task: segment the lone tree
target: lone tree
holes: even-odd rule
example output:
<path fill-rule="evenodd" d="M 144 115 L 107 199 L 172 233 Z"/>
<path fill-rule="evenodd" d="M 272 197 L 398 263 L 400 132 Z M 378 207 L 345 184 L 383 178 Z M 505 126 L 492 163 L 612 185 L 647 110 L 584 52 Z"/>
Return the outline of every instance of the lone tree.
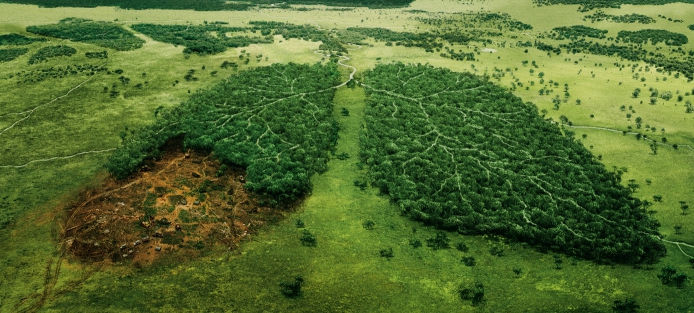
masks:
<path fill-rule="evenodd" d="M 613 312 L 618 313 L 635 313 L 639 311 L 640 307 L 634 299 L 628 298 L 629 299 L 621 300 L 616 300 L 614 301 L 614 305 L 612 307 Z"/>
<path fill-rule="evenodd" d="M 680 207 L 680 208 L 682 211 L 682 215 L 686 215 L 687 214 L 686 212 L 689 208 L 688 204 L 684 201 L 679 201 Z"/>

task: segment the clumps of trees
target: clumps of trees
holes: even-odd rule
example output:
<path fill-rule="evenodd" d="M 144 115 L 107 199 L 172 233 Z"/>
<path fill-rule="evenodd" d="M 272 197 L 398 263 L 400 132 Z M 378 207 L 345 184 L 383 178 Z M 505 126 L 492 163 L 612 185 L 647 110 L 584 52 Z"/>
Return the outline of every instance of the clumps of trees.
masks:
<path fill-rule="evenodd" d="M 74 48 L 66 45 L 58 45 L 54 46 L 50 46 L 44 47 L 40 49 L 33 55 L 29 58 L 28 64 L 35 64 L 47 61 L 51 58 L 66 56 L 68 57 L 73 55 L 78 51 Z"/>
<path fill-rule="evenodd" d="M 594 14 L 586 15 L 582 20 L 589 20 L 593 23 L 595 22 L 606 21 L 618 23 L 637 23 L 646 24 L 655 23 L 656 20 L 648 16 L 634 13 L 630 14 L 622 15 L 613 15 L 604 13 L 602 10 L 598 10 Z"/>
<path fill-rule="evenodd" d="M 631 31 L 623 30 L 618 33 L 616 40 L 617 40 L 629 43 L 644 44 L 650 43 L 653 45 L 663 42 L 669 46 L 681 46 L 687 44 L 688 40 L 687 36 L 682 34 L 659 29 L 641 29 L 643 30 Z"/>
<path fill-rule="evenodd" d="M 59 66 L 52 66 L 49 68 L 38 69 L 29 71 L 23 71 L 13 74 L 12 77 L 17 79 L 19 83 L 33 83 L 43 81 L 47 79 L 57 79 L 74 75 L 86 75 L 90 76 L 98 73 L 107 71 L 109 69 L 102 65 L 80 64 L 71 64 L 73 65 Z"/>
<path fill-rule="evenodd" d="M 0 46 L 7 45 L 27 45 L 31 44 L 35 42 L 43 42 L 48 40 L 44 38 L 28 37 L 13 33 L 8 34 L 0 35 Z"/>
<path fill-rule="evenodd" d="M 301 289 L 304 283 L 304 279 L 300 276 L 296 276 L 293 281 L 286 282 L 282 282 L 279 284 L 281 293 L 285 296 L 291 298 L 296 298 L 302 294 Z"/>
<path fill-rule="evenodd" d="M 0 49 L 0 63 L 2 62 L 6 62 L 11 61 L 22 55 L 26 54 L 29 50 L 26 48 L 11 48 L 7 49 Z"/>
<path fill-rule="evenodd" d="M 476 282 L 473 286 L 459 285 L 458 294 L 462 300 L 471 300 L 471 304 L 474 306 L 478 306 L 483 303 L 484 299 L 485 293 L 484 285 L 480 282 Z"/>
<path fill-rule="evenodd" d="M 321 65 L 302 65 L 290 63 L 273 65 L 243 72 L 208 89 L 195 94 L 178 108 L 160 113 L 155 123 L 124 139 L 123 146 L 117 149 L 109 159 L 106 167 L 116 178 L 124 178 L 136 170 L 146 160 L 157 156 L 159 148 L 172 137 L 184 136 L 183 145 L 187 148 L 212 152 L 222 163 L 246 168 L 247 174 L 245 187 L 258 195 L 270 205 L 278 205 L 297 200 L 311 189 L 309 178 L 315 173 L 326 171 L 330 152 L 336 148 L 338 124 L 332 117 L 334 88 L 339 82 L 339 73 L 335 64 Z"/>
<path fill-rule="evenodd" d="M 363 82 L 368 95 L 365 116 L 366 127 L 361 137 L 361 161 L 369 166 L 371 184 L 390 196 L 404 214 L 436 227 L 465 234 L 495 234 L 531 244 L 541 250 L 550 250 L 603 263 L 653 263 L 666 254 L 666 249 L 658 237 L 658 222 L 648 216 L 641 201 L 631 195 L 631 191 L 620 184 L 621 177 L 609 171 L 566 129 L 562 130 L 540 117 L 534 105 L 524 103 L 506 90 L 469 73 L 458 73 L 425 65 L 382 64 L 366 73 Z"/>
<path fill-rule="evenodd" d="M 443 47 L 443 43 L 439 42 L 437 37 L 428 32 L 419 33 L 405 32 L 399 32 L 384 28 L 372 28 L 352 27 L 347 29 L 349 30 L 373 38 L 377 41 L 386 42 L 386 45 L 392 45 L 410 47 L 418 47 L 423 48 L 428 52 L 434 52 L 435 49 L 440 49 Z M 459 37 L 456 41 L 462 44 L 467 44 L 471 38 L 466 37 Z"/>
<path fill-rule="evenodd" d="M 55 24 L 35 26 L 29 26 L 25 29 L 29 32 L 45 36 L 71 40 L 78 42 L 83 42 L 121 51 L 133 50 L 142 47 L 144 41 L 115 23 L 91 21 L 87 19 L 71 18 L 66 18 Z"/>
<path fill-rule="evenodd" d="M 108 52 L 106 51 L 103 51 L 99 52 L 87 52 L 85 53 L 85 57 L 90 58 L 103 59 L 107 59 L 108 57 Z"/>
<path fill-rule="evenodd" d="M 663 285 L 673 285 L 679 288 L 684 288 L 685 284 L 689 277 L 684 273 L 678 272 L 677 269 L 671 266 L 666 266 L 661 269 L 661 273 L 657 275 L 661 281 Z"/>
<path fill-rule="evenodd" d="M 555 27 L 549 35 L 549 39 L 550 38 L 557 40 L 569 39 L 573 40 L 584 37 L 596 38 L 601 39 L 605 38 L 608 31 L 600 29 L 589 27 L 581 25 L 573 25 L 575 26 L 561 27 Z"/>
<path fill-rule="evenodd" d="M 604 8 L 620 8 L 621 4 L 642 5 L 660 5 L 677 2 L 694 3 L 694 0 L 534 0 L 534 2 L 540 6 L 547 5 L 567 4 L 570 5 L 579 5 L 578 11 L 585 12 L 595 9 Z"/>
<path fill-rule="evenodd" d="M 343 45 L 341 40 L 333 36 L 327 32 L 310 25 L 298 25 L 280 22 L 264 21 L 250 21 L 249 24 L 252 25 L 250 30 L 255 31 L 259 31 L 264 35 L 280 35 L 286 39 L 290 39 L 295 38 L 309 41 L 322 42 L 318 49 L 329 51 L 333 51 L 337 53 L 348 53 L 347 49 Z"/>
<path fill-rule="evenodd" d="M 235 27 L 227 27 L 216 24 L 206 25 L 169 25 L 147 24 L 133 24 L 132 29 L 148 36 L 155 40 L 176 45 L 185 46 L 184 53 L 193 53 L 201 55 L 207 55 L 220 53 L 225 51 L 230 47 L 244 47 L 251 44 L 274 43 L 273 39 L 269 37 L 231 36 L 225 34 L 232 32 L 245 32 L 247 28 Z M 218 36 L 213 36 L 211 32 L 216 32 Z"/>

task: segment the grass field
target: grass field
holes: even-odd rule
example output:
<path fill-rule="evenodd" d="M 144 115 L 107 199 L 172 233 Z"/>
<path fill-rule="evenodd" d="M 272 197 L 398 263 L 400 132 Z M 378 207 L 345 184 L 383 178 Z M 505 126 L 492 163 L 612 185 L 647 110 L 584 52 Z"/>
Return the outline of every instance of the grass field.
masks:
<path fill-rule="evenodd" d="M 650 268 L 638 269 L 627 266 L 604 266 L 563 257 L 563 270 L 555 269 L 554 256 L 495 238 L 449 235 L 452 243 L 465 242 L 471 249 L 466 253 L 453 249 L 435 251 L 425 246 L 427 238 L 435 237 L 436 231 L 401 216 L 389 200 L 372 189 L 361 190 L 352 183 L 367 174 L 356 166 L 365 95 L 362 89 L 339 88 L 335 101 L 335 117 L 342 125 L 337 150 L 352 156 L 345 160 L 331 159 L 328 172 L 313 178 L 314 191 L 288 219 L 266 228 L 236 251 L 215 248 L 196 260 L 174 254 L 151 267 L 136 268 L 129 264 L 101 267 L 66 259 L 56 271 L 60 248 L 58 220 L 66 206 L 82 188 L 99 183 L 106 175 L 103 166 L 111 150 L 120 144 L 119 132 L 135 130 L 154 121 L 157 107 L 173 108 L 194 92 L 232 75 L 234 70 L 218 68 L 223 61 L 237 61 L 242 69 L 278 62 L 318 63 L 323 57 L 315 52 L 320 43 L 277 38 L 273 45 L 254 45 L 211 56 L 183 56 L 182 48 L 146 39 L 144 47 L 126 52 L 109 51 L 109 59 L 87 59 L 84 52 L 105 50 L 99 47 L 56 39 L 27 46 L 31 51 L 16 60 L 0 64 L 0 222 L 13 221 L 0 231 L 0 312 L 32 311 L 59 312 L 128 312 L 292 312 L 396 312 L 609 312 L 614 299 L 634 298 L 645 312 L 694 312 L 692 282 L 681 289 L 662 285 L 656 276 L 666 264 L 694 277 L 688 258 L 670 243 L 668 256 Z M 634 6 L 603 10 L 609 14 L 643 13 L 658 20 L 654 25 L 583 22 L 575 6 L 550 6 L 535 8 L 530 0 L 447 1 L 421 0 L 404 9 L 332 11 L 320 6 L 306 6 L 316 11 L 268 10 L 243 12 L 141 11 L 106 8 L 65 8 L 43 9 L 32 6 L 1 4 L 0 26 L 0 33 L 24 33 L 25 26 L 53 23 L 70 16 L 117 22 L 123 25 L 145 22 L 177 24 L 225 21 L 236 27 L 255 19 L 317 25 L 324 29 L 354 27 L 386 27 L 394 30 L 423 31 L 432 26 L 419 23 L 408 10 L 458 12 L 479 11 L 504 12 L 535 28 L 531 31 L 506 35 L 487 46 L 498 51 L 476 55 L 477 62 L 454 61 L 422 50 L 367 40 L 372 46 L 350 51 L 348 64 L 358 68 L 357 74 L 378 64 L 394 61 L 421 63 L 490 75 L 499 69 L 506 74 L 496 82 L 511 89 L 511 82 L 523 82 L 513 93 L 544 110 L 556 122 L 563 114 L 577 127 L 569 128 L 609 169 L 626 167 L 622 182 L 626 185 L 631 178 L 640 185 L 635 196 L 652 201 L 653 195 L 662 195 L 664 200 L 652 206 L 666 240 L 694 244 L 694 214 L 681 215 L 679 200 L 694 205 L 694 166 L 691 161 L 694 147 L 694 114 L 685 114 L 684 102 L 658 100 L 657 105 L 648 105 L 649 88 L 685 95 L 684 100 L 694 101 L 694 83 L 646 68 L 642 61 L 635 71 L 647 81 L 635 80 L 629 67 L 619 70 L 613 63 L 635 64 L 606 56 L 553 54 L 507 44 L 528 40 L 557 26 L 584 25 L 608 30 L 611 37 L 623 29 L 658 28 L 686 34 L 691 39 L 685 50 L 694 49 L 694 33 L 685 27 L 694 23 L 694 5 Z M 34 83 L 17 83 L 16 73 L 79 64 L 105 65 L 110 71 L 123 70 L 123 74 L 70 75 Z M 26 62 L 39 47 L 67 43 L 79 53 L 33 66 Z M 485 285 L 485 303 L 477 308 L 458 298 L 457 288 L 478 281 Z M 661 145 L 654 156 L 648 142 L 620 132 L 632 126 L 636 117 L 643 118 L 641 133 L 658 141 L 665 136 L 669 145 Z M 305 279 L 303 295 L 294 299 L 283 297 L 278 285 L 300 275 Z M 317 247 L 301 246 L 296 220 L 301 219 L 318 240 Z M 244 65 L 238 61 L 242 50 L 269 58 Z M 556 111 L 551 99 L 557 94 L 564 100 L 564 84 L 568 84 L 570 96 Z M 539 90 L 551 80 L 559 85 L 551 95 L 539 96 Z M 469 268 L 460 262 L 462 256 L 475 256 L 478 265 Z M 490 256 L 490 247 L 503 247 L 505 256 Z M 182 77 L 193 68 L 198 81 L 187 82 Z M 393 248 L 393 259 L 379 256 L 379 250 Z M 676 24 L 656 17 L 660 14 L 685 21 Z M 414 249 L 409 240 L 420 239 L 425 245 Z M 115 86 L 119 94 L 114 98 L 104 91 Z M 630 97 L 635 87 L 643 90 L 639 98 Z M 127 86 L 118 80 L 121 75 L 132 79 Z M 373 230 L 362 227 L 366 221 L 374 221 Z M 536 60 L 537 68 L 521 63 Z M 619 110 L 623 104 L 636 112 Z M 349 110 L 350 116 L 340 114 L 343 107 Z M 645 125 L 657 128 L 655 132 L 645 130 Z M 473 47 L 453 46 L 471 52 Z M 683 226 L 677 235 L 674 226 Z M 694 249 L 683 247 L 692 256 Z M 539 71 L 546 83 L 540 84 Z"/>

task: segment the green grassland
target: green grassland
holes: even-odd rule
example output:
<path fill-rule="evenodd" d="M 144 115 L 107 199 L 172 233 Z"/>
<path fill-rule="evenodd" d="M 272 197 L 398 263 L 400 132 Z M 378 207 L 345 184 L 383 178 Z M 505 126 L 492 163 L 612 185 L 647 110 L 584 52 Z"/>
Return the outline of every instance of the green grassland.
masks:
<path fill-rule="evenodd" d="M 334 118 L 341 124 L 336 154 L 347 153 L 351 158 L 329 160 L 327 172 L 312 177 L 313 191 L 303 204 L 278 225 L 269 226 L 233 252 L 214 248 L 197 260 L 174 254 L 149 267 L 137 268 L 127 263 L 111 267 L 82 264 L 67 257 L 56 274 L 60 248 L 58 224 L 63 208 L 84 187 L 97 184 L 107 176 L 103 167 L 110 152 L 120 144 L 119 132 L 137 130 L 155 122 L 155 109 L 176 107 L 198 89 L 206 88 L 234 74 L 235 70 L 219 68 L 223 61 L 237 62 L 240 70 L 276 63 L 316 63 L 324 57 L 315 53 L 321 43 L 276 37 L 273 44 L 254 45 L 205 56 L 183 54 L 184 47 L 158 42 L 136 33 L 145 42 L 141 48 L 125 52 L 57 38 L 21 46 L 30 52 L 0 65 L 0 189 L 0 265 L 0 312 L 31 311 L 35 308 L 48 312 L 149 312 L 198 311 L 221 312 L 390 312 L 398 310 L 448 312 L 608 312 L 615 299 L 634 298 L 645 312 L 694 312 L 691 280 L 683 289 L 662 285 L 656 274 L 668 264 L 694 278 L 688 259 L 675 245 L 667 244 L 669 254 L 653 267 L 606 266 L 562 256 L 562 269 L 556 269 L 555 257 L 500 238 L 448 234 L 452 245 L 462 241 L 470 247 L 467 253 L 454 248 L 435 251 L 425 245 L 438 231 L 401 216 L 397 208 L 373 188 L 360 189 L 352 182 L 367 179 L 367 170 L 356 165 L 366 92 L 360 87 L 336 90 Z M 694 101 L 693 86 L 685 77 L 645 69 L 647 64 L 588 54 L 551 54 L 532 48 L 515 47 L 516 42 L 536 39 L 540 34 L 561 26 L 584 25 L 608 31 L 606 37 L 616 37 L 619 30 L 662 29 L 687 35 L 690 40 L 682 49 L 694 50 L 692 33 L 686 25 L 694 24 L 694 5 L 681 3 L 653 6 L 622 5 L 621 9 L 603 9 L 608 15 L 641 14 L 657 20 L 650 24 L 582 21 L 588 13 L 577 11 L 578 5 L 535 6 L 531 0 L 515 1 L 500 0 L 474 1 L 421 0 L 404 9 L 332 11 L 323 6 L 306 6 L 313 11 L 270 9 L 234 12 L 154 10 L 139 11 L 110 8 L 46 8 L 0 3 L 0 10 L 13 13 L 0 16 L 0 34 L 15 33 L 35 38 L 25 30 L 26 26 L 55 24 L 67 16 L 112 22 L 125 26 L 140 23 L 199 25 L 206 21 L 225 21 L 230 26 L 246 26 L 249 21 L 273 21 L 312 25 L 326 30 L 353 27 L 384 27 L 395 31 L 424 32 L 434 28 L 415 19 L 429 15 L 415 10 L 449 13 L 479 11 L 509 13 L 513 19 L 532 25 L 533 30 L 506 32 L 489 44 L 445 45 L 475 54 L 476 61 L 455 61 L 415 47 L 389 46 L 368 38 L 360 49 L 350 49 L 346 63 L 357 68 L 357 77 L 377 64 L 420 63 L 483 75 L 534 105 L 555 122 L 565 115 L 574 128 L 567 127 L 608 168 L 628 168 L 622 175 L 623 186 L 632 179 L 639 185 L 634 196 L 651 202 L 654 194 L 664 198 L 650 207 L 666 240 L 694 244 L 694 214 L 681 215 L 679 200 L 694 204 L 692 188 L 694 145 L 694 115 L 685 113 L 685 100 Z M 90 77 L 83 73 L 18 84 L 17 73 L 86 64 L 109 68 Z M 32 54 L 45 46 L 68 45 L 78 50 L 73 56 L 52 58 L 40 64 L 26 65 Z M 476 308 L 456 294 L 460 285 L 469 286 L 478 281 L 485 285 L 485 302 Z M 282 296 L 279 285 L 299 275 L 305 280 L 301 296 L 292 299 Z M 301 246 L 298 218 L 317 239 L 317 247 Z M 668 138 L 654 156 L 648 142 L 621 131 L 639 132 L 658 141 Z M 675 97 L 649 105 L 649 88 L 672 92 Z M 108 50 L 109 59 L 87 59 L 85 52 Z M 460 261 L 463 256 L 474 256 L 477 264 L 469 268 Z M 248 66 L 238 60 L 243 50 L 251 55 Z M 193 68 L 198 81 L 186 81 L 183 76 Z M 378 251 L 393 248 L 393 258 L 381 257 Z M 613 66 L 638 63 L 635 72 Z M 503 256 L 490 255 L 491 247 L 503 248 Z M 660 18 L 658 14 L 685 21 L 677 24 Z M 538 93 L 544 87 L 556 90 L 548 96 Z M 643 128 L 636 130 L 635 117 L 642 117 Z M 420 240 L 424 246 L 415 249 L 410 240 Z M 639 98 L 630 97 L 636 87 L 642 90 Z M 564 84 L 568 84 L 570 96 L 564 101 Z M 363 227 L 366 221 L 374 221 L 373 230 Z M 551 100 L 560 95 L 558 111 Z M 121 83 L 120 76 L 131 78 L 128 84 Z M 341 115 L 341 108 L 349 109 L 350 116 Z M 687 254 L 694 255 L 694 249 L 682 247 Z M 343 69 L 343 81 L 347 80 L 349 69 Z M 683 102 L 676 101 L 677 91 L 683 96 Z M 645 130 L 646 124 L 656 128 L 655 132 Z M 558 87 L 551 88 L 548 81 L 558 82 Z M 114 84 L 118 95 L 110 97 Z M 619 109 L 631 106 L 635 113 Z M 489 47 L 497 52 L 480 52 Z"/>

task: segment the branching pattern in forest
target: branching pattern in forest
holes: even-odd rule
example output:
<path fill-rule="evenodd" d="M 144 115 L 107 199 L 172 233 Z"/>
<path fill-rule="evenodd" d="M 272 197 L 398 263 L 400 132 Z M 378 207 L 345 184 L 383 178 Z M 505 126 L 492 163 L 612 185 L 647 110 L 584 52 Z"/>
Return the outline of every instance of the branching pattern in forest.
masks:
<path fill-rule="evenodd" d="M 541 247 L 603 262 L 635 263 L 655 261 L 665 253 L 665 246 L 656 238 L 658 222 L 648 217 L 639 200 L 635 198 L 569 133 L 539 118 L 535 105 L 527 104 L 503 89 L 470 74 L 460 74 L 423 65 L 411 66 L 392 64 L 377 67 L 366 74 L 364 84 L 369 96 L 366 113 L 366 129 L 362 141 L 362 157 L 370 167 L 373 184 L 389 195 L 407 215 L 443 228 L 470 234 L 500 234 Z"/>

